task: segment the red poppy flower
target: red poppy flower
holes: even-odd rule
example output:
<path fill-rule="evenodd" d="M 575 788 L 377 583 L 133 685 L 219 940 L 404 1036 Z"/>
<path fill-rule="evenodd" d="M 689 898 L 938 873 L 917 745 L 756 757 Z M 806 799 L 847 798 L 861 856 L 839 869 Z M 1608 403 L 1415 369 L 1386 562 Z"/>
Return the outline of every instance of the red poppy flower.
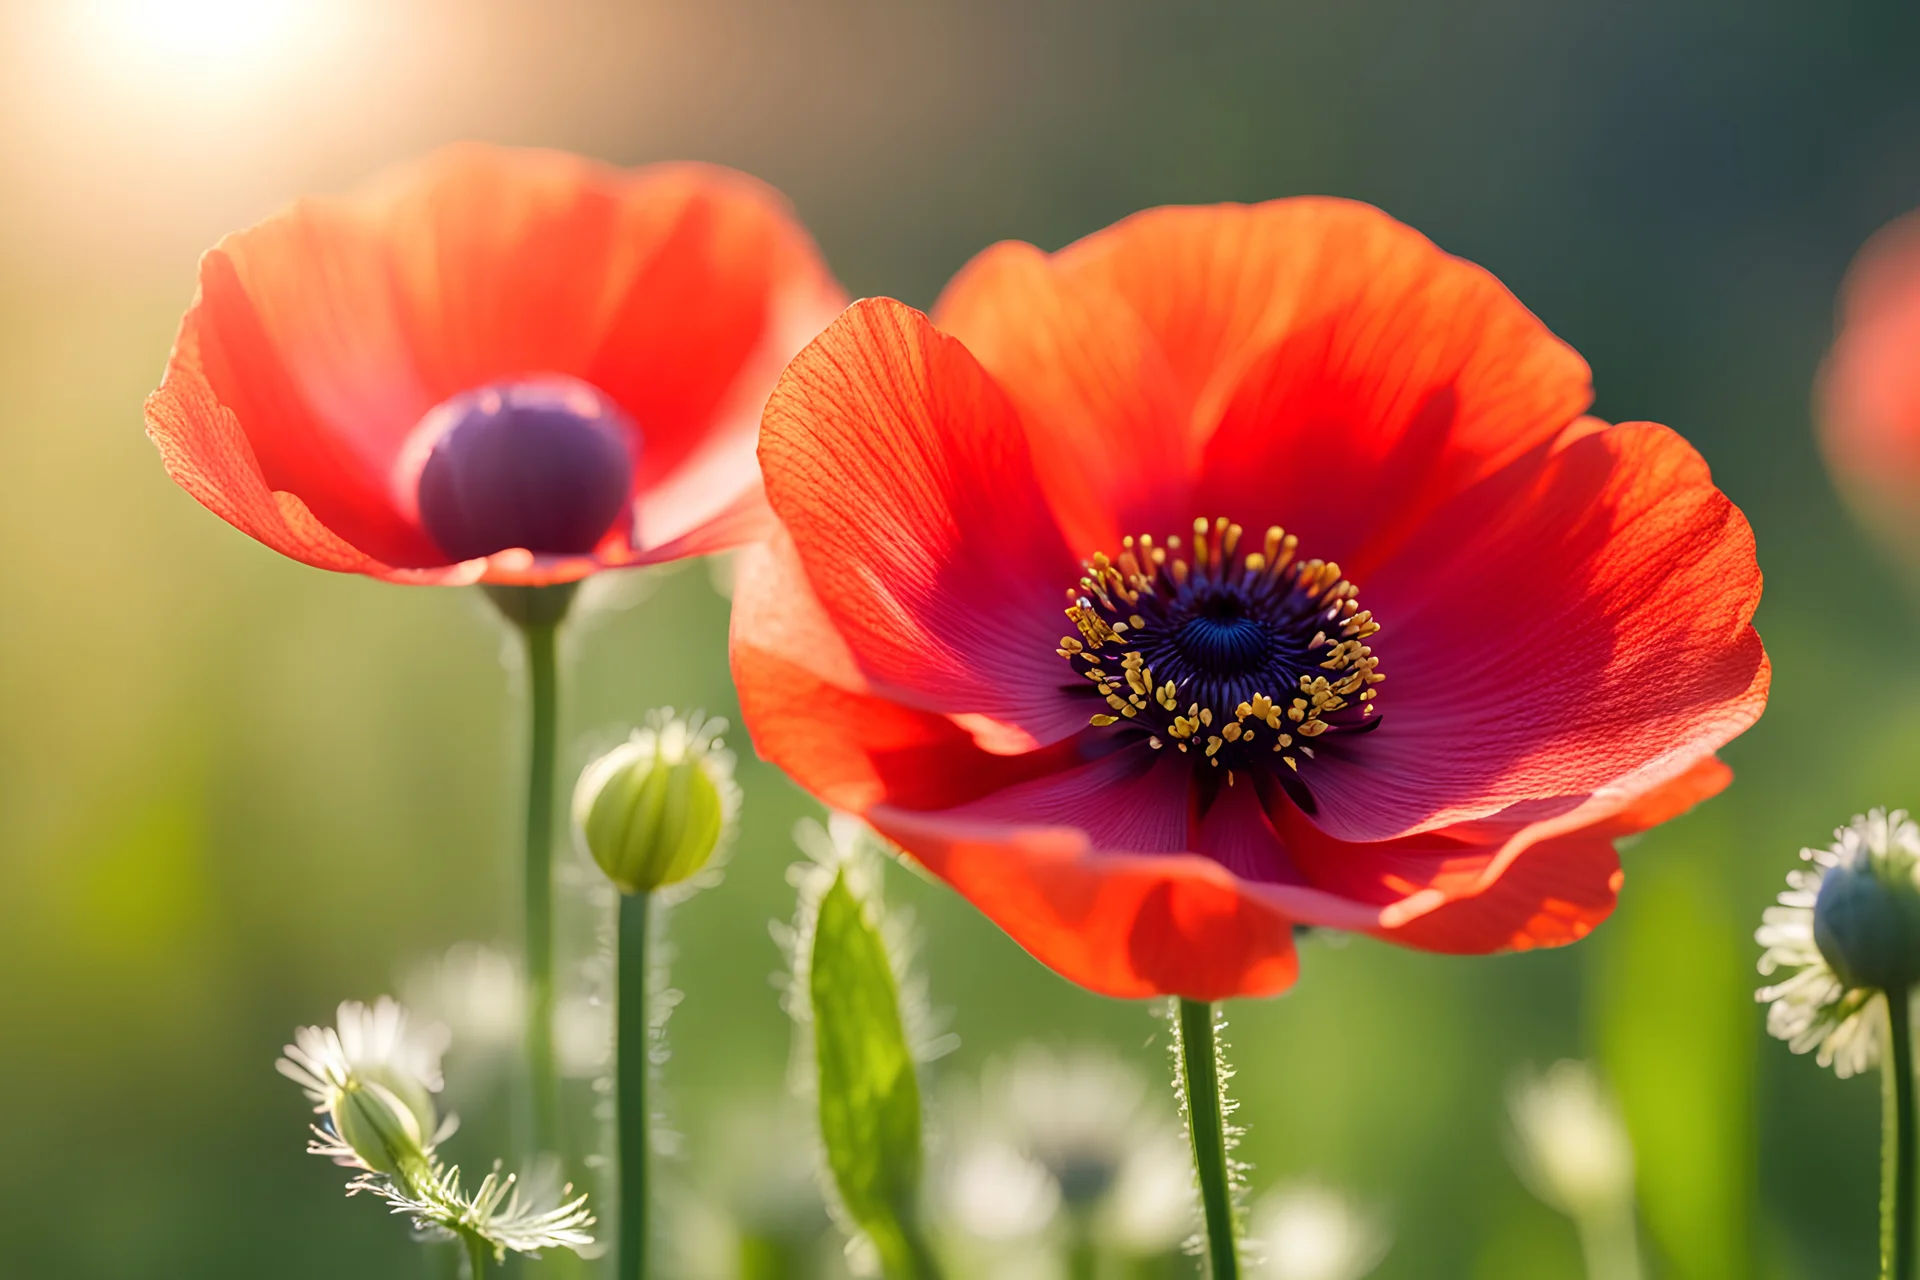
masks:
<path fill-rule="evenodd" d="M 1666 427 L 1590 419 L 1588 368 L 1493 279 L 1368 206 L 1304 198 L 1251 207 L 1165 209 L 1141 214 L 1052 256 L 1015 243 L 984 252 L 950 285 L 932 320 L 891 300 L 858 302 L 793 361 L 767 405 L 760 455 L 780 531 L 741 566 L 731 652 L 746 722 L 760 750 L 829 804 L 860 813 L 1064 976 L 1109 995 L 1213 998 L 1280 991 L 1295 977 L 1294 922 L 1359 930 L 1430 951 L 1479 952 L 1573 941 L 1610 913 L 1620 879 L 1612 839 L 1676 814 L 1729 780 L 1713 753 L 1761 714 L 1770 669 L 1750 619 L 1761 591 L 1751 532 L 1693 449 Z"/>
<path fill-rule="evenodd" d="M 845 298 L 778 195 L 741 173 L 687 164 L 622 171 L 564 154 L 466 145 L 448 149 L 344 199 L 308 200 L 220 243 L 201 260 L 198 295 L 183 320 L 163 383 L 147 404 L 147 426 L 174 480 L 215 513 L 272 548 L 311 565 L 409 583 L 549 584 L 601 570 L 714 551 L 760 535 L 768 522 L 753 451 L 761 408 L 782 364 L 836 314 Z"/>
<path fill-rule="evenodd" d="M 1866 245 L 1850 271 L 1841 299 L 1841 328 L 1822 374 L 1818 399 L 1821 442 L 1831 470 L 1861 515 L 1894 549 L 1911 560 L 1920 560 L 1920 361 L 1914 357 L 1920 352 L 1920 215 L 1911 215 L 1885 228 Z"/>

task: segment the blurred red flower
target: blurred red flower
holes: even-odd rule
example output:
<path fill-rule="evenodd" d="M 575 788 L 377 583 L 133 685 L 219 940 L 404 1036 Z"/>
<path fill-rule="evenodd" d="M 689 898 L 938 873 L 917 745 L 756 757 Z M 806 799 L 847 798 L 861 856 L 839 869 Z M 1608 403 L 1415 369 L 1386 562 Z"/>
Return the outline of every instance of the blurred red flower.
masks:
<path fill-rule="evenodd" d="M 792 362 L 769 402 L 759 452 L 780 531 L 740 565 L 731 652 L 746 722 L 760 751 L 829 804 L 858 813 L 981 908 L 1046 965 L 1109 995 L 1210 998 L 1278 992 L 1295 978 L 1294 923 L 1364 931 L 1417 948 L 1468 953 L 1576 940 L 1611 911 L 1621 877 L 1612 839 L 1665 819 L 1724 787 L 1730 775 L 1712 754 L 1762 713 L 1770 667 L 1750 620 L 1762 589 L 1749 527 L 1690 446 L 1666 427 L 1592 420 L 1588 368 L 1492 277 L 1368 206 L 1323 199 L 1145 212 L 1051 256 L 1019 243 L 990 248 L 960 274 L 929 318 L 891 300 L 858 302 Z"/>
<path fill-rule="evenodd" d="M 221 242 L 201 260 L 198 295 L 182 322 L 163 383 L 147 402 L 147 426 L 173 479 L 212 511 L 275 550 L 314 566 L 410 583 L 544 584 L 726 548 L 765 532 L 766 508 L 753 452 L 763 402 L 784 362 L 836 314 L 845 298 L 779 195 L 747 176 L 718 168 L 672 164 L 626 172 L 561 153 L 462 145 L 444 150 L 344 198 L 305 201 Z"/>
<path fill-rule="evenodd" d="M 1817 399 L 1821 441 L 1828 464 L 1847 497 L 1871 528 L 1910 563 L 1920 562 L 1920 213 L 1896 221 L 1871 239 L 1851 268 L 1841 296 L 1839 332 L 1822 373 Z"/>

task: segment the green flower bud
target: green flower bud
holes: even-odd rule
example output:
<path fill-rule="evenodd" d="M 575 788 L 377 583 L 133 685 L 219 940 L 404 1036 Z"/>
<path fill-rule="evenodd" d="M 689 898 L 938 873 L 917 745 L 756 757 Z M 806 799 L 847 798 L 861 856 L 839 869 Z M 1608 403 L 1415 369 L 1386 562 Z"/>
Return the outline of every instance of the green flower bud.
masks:
<path fill-rule="evenodd" d="M 581 776 L 574 795 L 573 817 L 582 840 L 602 870 L 624 894 L 652 892 L 687 880 L 705 867 L 730 833 L 739 806 L 739 791 L 732 777 L 733 759 L 717 739 L 726 722 L 694 715 L 690 720 L 675 719 L 670 709 L 653 713 L 647 727 L 636 732 L 628 741 L 590 764 Z"/>
<path fill-rule="evenodd" d="M 1813 937 L 1821 955 L 1846 987 L 1892 990 L 1920 983 L 1920 833 L 1902 812 L 1876 811 L 1838 832 L 1839 840 L 1831 852 L 1832 861 L 1821 878 L 1813 910 Z"/>
<path fill-rule="evenodd" d="M 417 1115 L 400 1097 L 382 1085 L 352 1077 L 339 1091 L 330 1110 L 335 1131 L 369 1169 L 389 1175 L 425 1168 L 428 1162 L 426 1140 Z"/>

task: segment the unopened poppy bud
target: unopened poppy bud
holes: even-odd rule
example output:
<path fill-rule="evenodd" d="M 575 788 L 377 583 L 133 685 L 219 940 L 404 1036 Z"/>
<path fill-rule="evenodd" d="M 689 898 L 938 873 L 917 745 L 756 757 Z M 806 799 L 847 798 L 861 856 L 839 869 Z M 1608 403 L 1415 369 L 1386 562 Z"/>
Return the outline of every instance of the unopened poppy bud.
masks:
<path fill-rule="evenodd" d="M 733 780 L 733 759 L 717 739 L 726 722 L 694 716 L 689 720 L 675 719 L 670 709 L 652 714 L 648 726 L 636 732 L 629 740 L 589 765 L 577 785 L 573 807 L 574 821 L 589 852 L 616 887 L 628 894 L 651 892 L 684 881 L 705 867 L 729 833 L 738 810 L 739 792 Z"/>
<path fill-rule="evenodd" d="M 426 1136 L 414 1111 L 392 1091 L 384 1086 L 355 1078 L 349 1080 L 336 1097 L 330 1110 L 335 1131 L 369 1169 L 389 1175 L 427 1167 Z"/>
<path fill-rule="evenodd" d="M 1813 936 L 1820 953 L 1842 982 L 1850 987 L 1894 990 L 1920 983 L 1920 833 L 1902 812 L 1875 811 L 1841 831 L 1835 860 L 1821 878 L 1813 909 Z"/>

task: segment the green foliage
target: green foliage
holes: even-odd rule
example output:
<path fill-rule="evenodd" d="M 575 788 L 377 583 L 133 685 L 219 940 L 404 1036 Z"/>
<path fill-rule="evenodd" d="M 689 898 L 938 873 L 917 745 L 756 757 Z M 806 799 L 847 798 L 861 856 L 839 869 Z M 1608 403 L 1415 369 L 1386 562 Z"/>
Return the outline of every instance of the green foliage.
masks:
<path fill-rule="evenodd" d="M 1675 1280 L 1729 1280 L 1750 1275 L 1754 1154 L 1750 1115 L 1754 1103 L 1753 1052 L 1761 1024 L 1746 1006 L 1753 981 L 1752 918 L 1725 900 L 1723 862 L 1728 840 L 1724 809 L 1707 809 L 1649 837 L 1630 855 L 1626 910 L 1595 949 L 1598 1038 L 1606 1071 L 1616 1087 L 1636 1150 L 1643 1217 Z"/>
<path fill-rule="evenodd" d="M 914 1060 L 901 1012 L 898 986 L 885 941 L 848 886 L 842 870 L 820 903 L 808 977 L 818 1078 L 819 1119 L 827 1163 L 846 1214 L 871 1238 L 887 1277 L 918 1278 L 938 1274 L 918 1227 L 918 1205 L 923 1164 L 921 1101 Z"/>

